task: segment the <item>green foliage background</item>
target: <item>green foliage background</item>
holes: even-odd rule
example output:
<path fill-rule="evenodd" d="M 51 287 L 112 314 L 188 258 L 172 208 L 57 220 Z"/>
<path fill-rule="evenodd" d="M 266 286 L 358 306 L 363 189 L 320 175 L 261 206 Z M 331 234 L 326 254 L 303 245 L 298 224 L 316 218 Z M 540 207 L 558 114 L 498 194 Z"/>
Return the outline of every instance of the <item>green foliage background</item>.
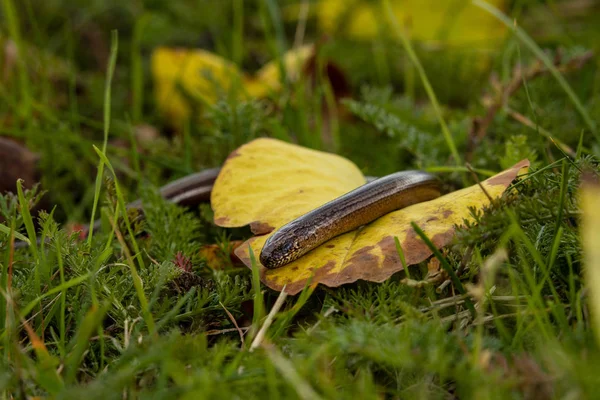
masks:
<path fill-rule="evenodd" d="M 501 106 L 480 143 L 471 151 L 468 142 L 472 119 L 487 112 L 484 95 L 494 96 L 494 82 L 509 83 L 516 65 L 533 66 L 538 56 L 514 33 L 492 49 L 459 53 L 412 42 L 442 109 L 437 115 L 405 49 L 393 35 L 364 43 L 333 35 L 322 47 L 321 56 L 332 61 L 345 73 L 352 95 L 338 104 L 341 114 L 331 117 L 324 106 L 329 87 L 319 79 L 312 95 L 304 95 L 303 80 L 269 101 L 239 102 L 224 98 L 215 105 L 198 109 L 198 118 L 175 129 L 162 119 L 154 103 L 149 62 L 152 49 L 160 45 L 208 49 L 252 72 L 275 57 L 277 46 L 291 47 L 297 24 L 280 18 L 282 9 L 296 2 L 187 0 L 177 1 L 3 0 L 0 10 L 1 65 L 12 70 L 0 80 L 0 135 L 17 139 L 41 156 L 38 164 L 47 212 L 29 214 L 40 190 L 0 196 L 0 217 L 9 234 L 0 231 L 0 388 L 3 398 L 175 398 L 594 398 L 600 381 L 600 353 L 593 334 L 584 284 L 577 195 L 582 171 L 598 171 L 597 122 L 600 116 L 600 5 L 595 1 L 511 1 L 506 13 L 551 60 L 560 58 L 559 67 L 594 51 L 591 60 L 563 75 L 593 124 L 587 124 L 564 87 L 548 72 L 524 82 Z M 319 288 L 286 300 L 258 349 L 249 348 L 279 294 L 262 287 L 249 271 L 224 260 L 223 270 L 212 270 L 198 254 L 199 246 L 217 243 L 226 250 L 231 240 L 249 237 L 245 229 L 227 231 L 213 225 L 208 205 L 185 209 L 163 201 L 155 189 L 168 181 L 205 168 L 217 166 L 238 146 L 259 136 L 271 136 L 344 155 L 356 162 L 366 175 L 379 176 L 399 170 L 419 168 L 439 173 L 447 192 L 472 183 L 527 157 L 532 161 L 531 175 L 517 185 L 519 192 L 502 199 L 476 217 L 478 223 L 459 229 L 455 242 L 442 253 L 466 286 L 483 290 L 473 317 L 451 283 L 402 284 L 403 273 L 381 284 L 361 282 L 336 289 Z M 66 224 L 91 220 L 96 197 L 104 226 L 86 241 L 65 229 Z M 470 160 L 470 169 L 455 162 L 440 128 L 439 117 L 444 119 L 461 158 Z M 14 234 L 45 238 L 40 245 L 14 250 L 10 238 Z M 144 201 L 144 220 L 120 206 L 139 197 Z M 305 42 L 320 39 L 315 22 L 308 19 Z M 410 269 L 413 282 L 426 278 L 427 263 Z M 140 140 L 139 130 L 151 126 L 159 135 L 151 141 Z M 490 68 L 479 70 L 481 57 L 490 57 Z M 531 127 L 514 118 L 515 112 L 532 122 Z M 14 44 L 20 56 L 15 63 L 9 50 Z M 572 149 L 570 155 L 556 145 L 556 140 Z M 232 319 L 242 328 L 244 343 Z"/>

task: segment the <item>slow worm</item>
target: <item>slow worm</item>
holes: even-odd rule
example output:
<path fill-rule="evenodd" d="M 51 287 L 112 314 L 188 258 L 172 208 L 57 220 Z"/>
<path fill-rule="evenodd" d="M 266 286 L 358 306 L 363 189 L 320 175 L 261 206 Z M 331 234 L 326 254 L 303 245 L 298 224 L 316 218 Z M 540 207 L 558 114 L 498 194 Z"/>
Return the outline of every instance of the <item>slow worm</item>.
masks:
<path fill-rule="evenodd" d="M 388 175 L 365 184 L 315 209 L 288 223 L 276 231 L 265 243 L 260 255 L 261 264 L 270 269 L 279 268 L 295 260 L 329 240 L 335 237 L 369 223 L 392 211 L 439 197 L 440 193 L 439 183 L 436 177 L 422 171 L 404 171 Z"/>
<path fill-rule="evenodd" d="M 297 259 L 332 238 L 360 227 L 390 212 L 413 204 L 430 200 L 440 196 L 438 179 L 434 176 L 422 171 L 405 171 L 396 173 L 374 180 L 368 179 L 368 183 L 327 203 L 320 207 L 284 225 L 267 240 L 260 254 L 260 261 L 266 267 L 271 269 L 283 266 Z M 180 205 L 190 206 L 209 201 L 213 183 L 218 175 L 220 168 L 213 168 L 189 175 L 164 186 L 160 190 L 161 197 Z M 141 208 L 141 201 L 137 200 L 127 205 L 128 208 Z M 16 241 L 15 248 L 25 247 L 27 243 Z M 89 229 L 86 225 L 83 229 L 83 234 L 87 235 Z M 99 220 L 94 223 L 94 229 L 99 229 Z"/>

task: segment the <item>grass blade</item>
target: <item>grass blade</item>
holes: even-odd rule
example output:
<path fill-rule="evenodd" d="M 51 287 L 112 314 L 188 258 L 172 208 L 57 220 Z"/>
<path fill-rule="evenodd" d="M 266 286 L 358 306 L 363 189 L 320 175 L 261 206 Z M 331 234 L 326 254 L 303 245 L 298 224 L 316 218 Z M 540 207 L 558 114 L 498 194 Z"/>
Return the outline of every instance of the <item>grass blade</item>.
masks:
<path fill-rule="evenodd" d="M 113 30 L 111 36 L 111 45 L 110 56 L 108 64 L 104 98 L 104 134 L 102 152 L 105 153 L 107 147 L 110 124 L 111 96 L 111 86 L 117 59 L 118 43 L 118 35 L 116 30 Z M 88 247 L 91 246 L 93 235 L 95 217 L 99 200 L 104 168 L 104 163 L 100 161 L 98 166 L 98 170 L 96 178 L 94 197 L 90 222 L 90 228 L 87 240 Z"/>
<path fill-rule="evenodd" d="M 457 166 L 462 166 L 462 160 L 459 154 L 451 133 L 444 120 L 440 106 L 436 96 L 423 67 L 404 31 L 400 26 L 391 7 L 389 0 L 383 0 L 383 1 L 388 19 L 392 26 L 393 32 L 402 44 L 404 48 L 415 67 L 419 75 L 433 107 L 448 147 L 452 155 Z"/>
<path fill-rule="evenodd" d="M 29 241 L 30 246 L 34 259 L 38 260 L 38 250 L 36 234 L 32 218 L 30 211 L 30 206 L 25 198 L 22 186 L 22 181 L 20 178 L 17 182 L 17 188 L 19 204 L 21 209 L 21 213 L 26 230 L 29 238 L 28 243 Z M 18 237 L 16 233 L 14 237 Z"/>
<path fill-rule="evenodd" d="M 460 280 L 453 269 L 437 248 L 416 223 L 411 222 L 411 226 L 417 234 L 429 248 L 437 259 L 439 260 L 441 265 L 448 274 L 457 290 L 462 294 L 465 295 L 467 294 L 465 289 Z M 465 297 L 465 304 L 471 313 L 472 317 L 476 319 L 476 311 L 472 302 L 469 297 Z"/>
<path fill-rule="evenodd" d="M 5 23 L 11 38 L 14 42 L 17 48 L 19 55 L 17 58 L 20 95 L 20 101 L 18 102 L 19 112 L 22 118 L 29 118 L 31 113 L 33 97 L 31 91 L 31 87 L 24 56 L 26 52 L 23 45 L 19 21 L 14 3 L 10 0 L 3 0 L 3 26 Z"/>
<path fill-rule="evenodd" d="M 12 235 L 13 234 L 15 238 L 27 243 L 27 244 L 31 244 L 31 241 L 25 236 L 17 232 L 12 231 Z M 3 224 L 0 223 L 0 232 L 5 233 L 8 237 L 11 233 L 11 229 L 7 226 Z"/>
<path fill-rule="evenodd" d="M 232 37 L 232 59 L 237 65 L 241 65 L 244 57 L 244 5 L 243 0 L 233 0 L 232 3 L 233 12 Z"/>
<path fill-rule="evenodd" d="M 131 114 L 132 122 L 136 124 L 140 122 L 142 118 L 142 110 L 144 99 L 144 78 L 143 61 L 141 47 L 142 38 L 145 30 L 151 18 L 149 14 L 143 14 L 140 18 L 136 20 L 134 27 L 133 35 L 131 43 L 131 91 L 132 95 L 131 108 Z M 110 90 L 109 86 L 111 82 L 107 82 L 107 88 Z M 109 72 L 111 67 L 109 62 Z M 112 74 L 110 77 L 112 81 Z"/>
<path fill-rule="evenodd" d="M 138 272 L 129 250 L 120 232 L 116 230 L 116 220 L 113 220 L 113 231 L 116 235 L 124 250 L 138 299 L 142 308 L 142 313 L 149 330 L 152 334 L 156 333 L 154 320 L 150 311 L 148 301 L 144 293 L 143 282 Z M 110 162 L 104 153 L 94 146 L 94 149 L 100 158 L 102 165 L 106 164 L 107 167 L 113 176 L 118 206 L 123 218 L 129 237 L 132 238 L 131 243 L 137 260 L 141 268 L 145 268 L 143 259 L 138 244 L 134 238 L 134 234 L 131 227 L 131 223 L 128 217 L 127 209 L 123 194 L 120 188 L 116 173 Z"/>
<path fill-rule="evenodd" d="M 584 184 L 581 190 L 581 205 L 584 215 L 582 219 L 582 230 L 581 228 L 585 265 L 585 273 L 586 283 L 590 293 L 589 305 L 592 317 L 592 325 L 597 341 L 600 345 L 600 245 L 600 209 L 598 206 L 598 198 L 600 198 L 600 186 L 593 176 L 584 176 Z"/>
<path fill-rule="evenodd" d="M 28 303 L 26 307 L 21 310 L 20 316 L 23 318 L 27 316 L 39 302 L 47 297 L 51 296 L 56 293 L 58 293 L 80 284 L 84 282 L 93 275 L 89 273 L 72 279 L 45 292 L 41 295 L 35 299 Z"/>
<path fill-rule="evenodd" d="M 273 346 L 263 346 L 268 357 L 283 377 L 296 391 L 297 396 L 304 400 L 318 400 L 322 398 L 313 388 L 308 381 L 307 381 L 299 374 L 291 361 L 286 358 Z"/>
<path fill-rule="evenodd" d="M 65 367 L 67 371 L 65 380 L 68 383 L 74 382 L 77 375 L 78 368 L 84 356 L 86 350 L 89 346 L 89 339 L 101 323 L 110 306 L 110 302 L 107 301 L 99 308 L 92 306 L 79 325 L 79 328 L 71 343 L 71 351 L 65 362 Z"/>
<path fill-rule="evenodd" d="M 249 245 L 249 253 L 251 262 L 252 270 L 252 285 L 254 292 L 254 299 L 253 322 L 253 329 L 258 329 L 260 321 L 262 320 L 265 315 L 265 308 L 263 294 L 261 290 L 260 274 L 258 264 L 256 260 L 255 255 L 251 247 Z"/>

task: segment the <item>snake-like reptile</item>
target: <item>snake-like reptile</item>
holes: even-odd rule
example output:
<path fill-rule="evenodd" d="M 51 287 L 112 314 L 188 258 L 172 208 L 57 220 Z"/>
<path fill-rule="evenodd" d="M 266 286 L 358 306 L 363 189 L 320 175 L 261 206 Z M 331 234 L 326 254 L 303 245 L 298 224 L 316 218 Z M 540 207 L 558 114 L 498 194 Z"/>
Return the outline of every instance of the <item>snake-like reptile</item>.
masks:
<path fill-rule="evenodd" d="M 335 237 L 369 223 L 392 211 L 396 210 L 418 203 L 431 200 L 440 196 L 439 181 L 435 176 L 422 171 L 413 170 L 399 172 L 376 179 L 353 190 L 305 214 L 281 227 L 266 241 L 260 255 L 260 263 L 267 268 L 272 269 L 281 267 L 295 260 L 329 240 Z"/>
<path fill-rule="evenodd" d="M 414 170 L 394 173 L 371 181 L 297 218 L 278 229 L 266 242 L 260 254 L 260 263 L 268 269 L 279 268 L 299 258 L 313 249 L 333 238 L 367 224 L 388 213 L 414 204 L 434 199 L 440 196 L 439 181 L 435 176 L 422 171 Z M 212 168 L 181 178 L 162 187 L 159 192 L 164 199 L 186 207 L 209 201 L 212 188 L 221 168 Z M 127 208 L 141 208 L 141 201 L 137 200 L 129 204 Z M 26 247 L 27 243 L 16 241 L 15 247 Z M 90 227 L 83 227 L 83 234 L 87 234 Z M 94 223 L 94 229 L 99 228 L 99 220 Z"/>

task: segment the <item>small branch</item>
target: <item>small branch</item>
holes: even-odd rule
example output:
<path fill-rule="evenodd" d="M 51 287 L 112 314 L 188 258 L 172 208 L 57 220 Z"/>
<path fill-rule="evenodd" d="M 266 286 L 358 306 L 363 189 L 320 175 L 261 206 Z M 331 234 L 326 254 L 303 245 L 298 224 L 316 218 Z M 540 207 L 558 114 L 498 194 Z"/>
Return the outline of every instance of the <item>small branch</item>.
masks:
<path fill-rule="evenodd" d="M 293 48 L 297 49 L 301 47 L 304 39 L 310 4 L 308 0 L 304 0 L 300 6 L 298 22 L 294 38 L 294 43 Z"/>
<path fill-rule="evenodd" d="M 481 183 L 477 175 L 470 164 L 471 163 L 466 163 L 466 167 L 471 173 L 477 184 L 486 196 L 492 206 L 495 202 L 494 198 L 492 198 L 492 197 Z"/>
<path fill-rule="evenodd" d="M 241 342 L 241 346 L 243 349 L 244 343 L 244 334 L 238 325 L 237 322 L 233 316 L 228 310 L 222 303 L 220 300 L 219 303 L 224 310 L 231 321 L 235 327 L 239 334 Z"/>
<path fill-rule="evenodd" d="M 513 70 L 512 78 L 504 85 L 499 81 L 496 75 L 491 75 L 490 82 L 495 94 L 491 100 L 489 95 L 483 97 L 483 104 L 488 103 L 486 112 L 484 116 L 478 116 L 473 118 L 468 137 L 466 156 L 465 157 L 466 161 L 471 161 L 474 150 L 486 135 L 489 128 L 498 112 L 507 105 L 509 100 L 522 86 L 525 82 L 546 74 L 550 72 L 549 69 L 544 66 L 542 62 L 538 60 L 525 70 L 520 66 L 516 66 Z M 560 73 L 568 73 L 580 69 L 593 58 L 594 53 L 589 51 L 562 64 L 562 58 L 560 52 L 556 55 L 554 63 Z"/>
<path fill-rule="evenodd" d="M 242 328 L 231 328 L 219 330 L 210 330 L 205 332 L 206 335 L 218 335 L 232 332 L 236 332 L 241 331 L 245 334 L 250 328 L 248 327 L 244 327 Z"/>
<path fill-rule="evenodd" d="M 261 345 L 262 341 L 263 341 L 267 331 L 273 321 L 275 316 L 282 306 L 284 302 L 287 297 L 286 287 L 284 286 L 280 294 L 268 315 L 267 316 L 261 328 L 254 339 L 249 350 L 251 352 Z"/>
<path fill-rule="evenodd" d="M 561 141 L 553 137 L 551 133 L 540 126 L 536 126 L 536 124 L 528 118 L 522 114 L 508 107 L 506 107 L 507 114 L 518 122 L 530 128 L 535 130 L 543 136 L 550 140 L 554 141 L 561 149 L 571 157 L 575 158 L 576 152 L 570 147 Z"/>

